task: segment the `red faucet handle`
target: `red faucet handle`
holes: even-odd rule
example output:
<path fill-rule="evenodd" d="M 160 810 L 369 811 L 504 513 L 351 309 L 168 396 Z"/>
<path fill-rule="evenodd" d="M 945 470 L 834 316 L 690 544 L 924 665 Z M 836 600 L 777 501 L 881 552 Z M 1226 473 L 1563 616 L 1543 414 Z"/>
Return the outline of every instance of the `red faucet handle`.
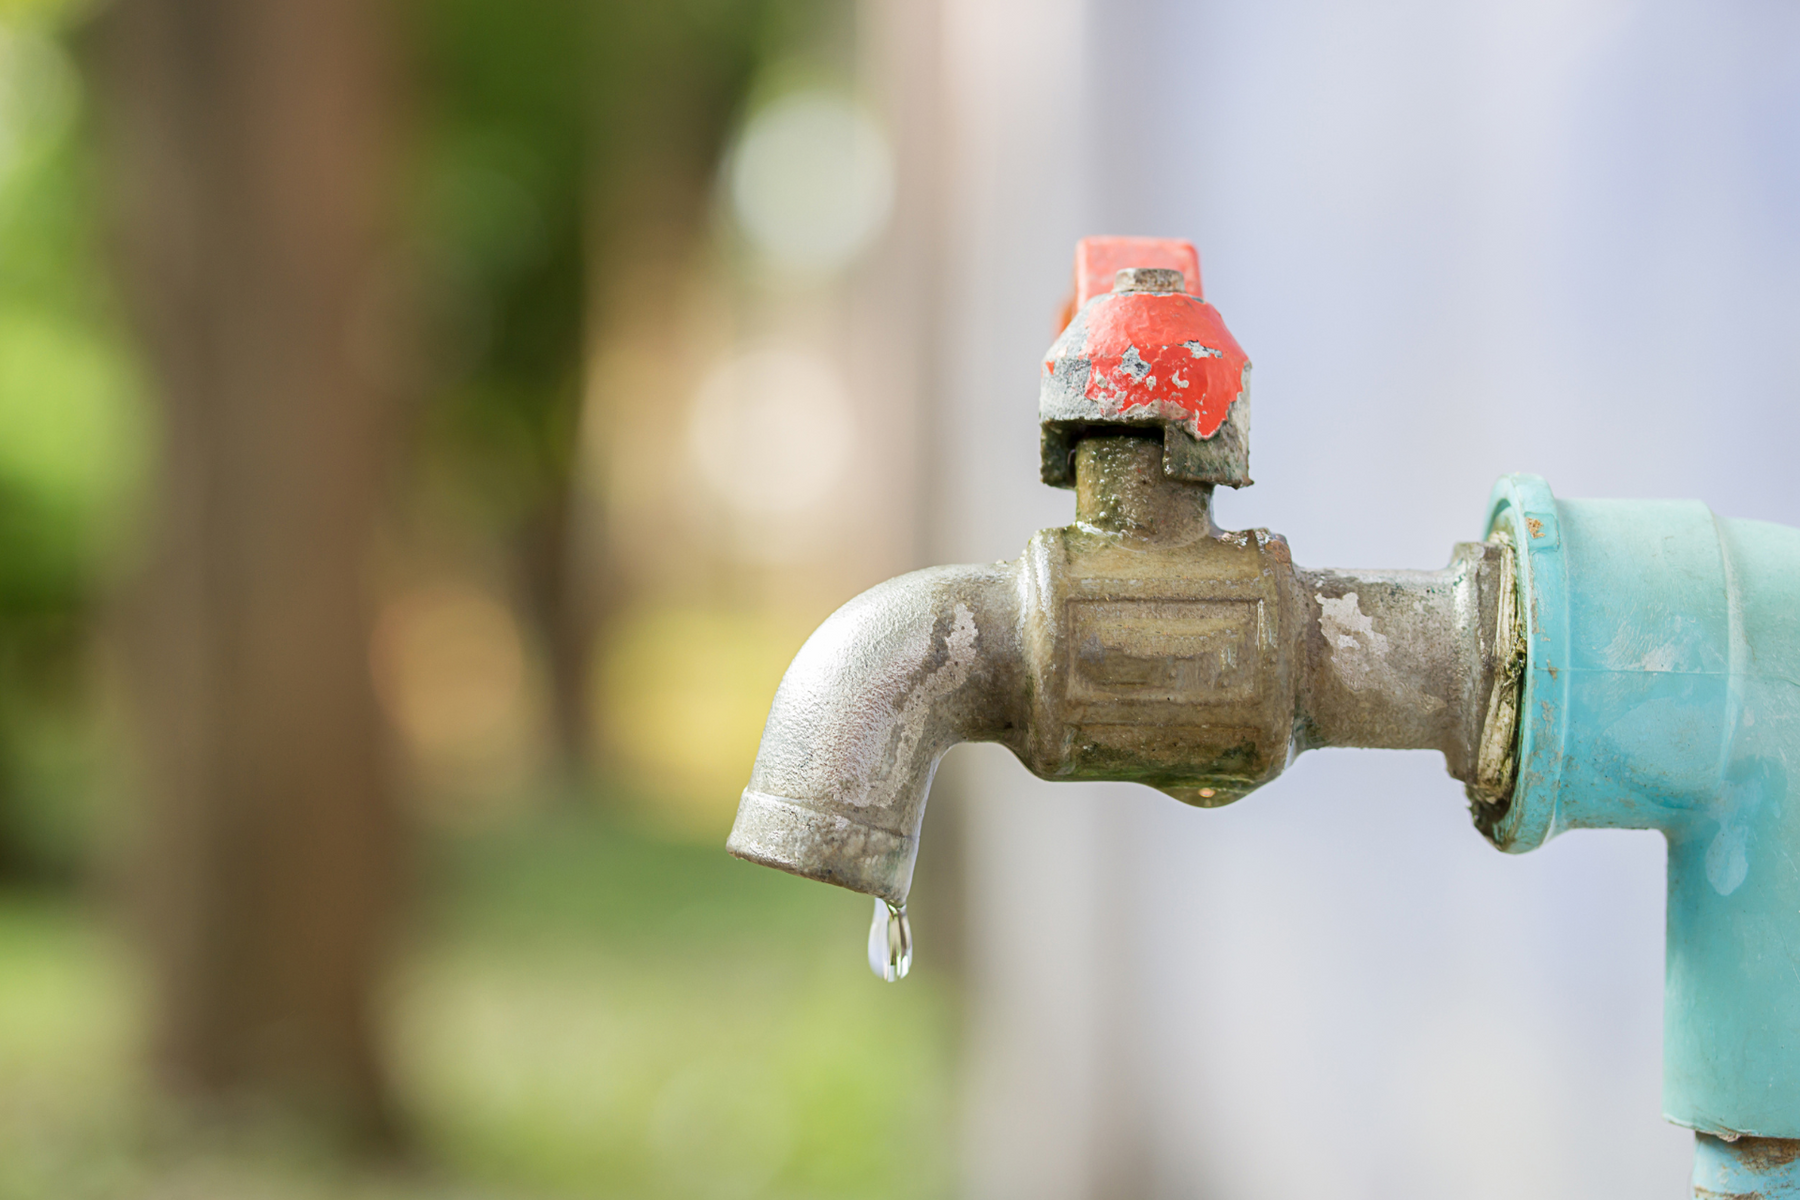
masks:
<path fill-rule="evenodd" d="M 1164 472 L 1173 479 L 1237 487 L 1248 485 L 1249 361 L 1215 309 L 1202 298 L 1198 255 L 1190 242 L 1174 239 L 1096 237 L 1079 241 L 1075 258 L 1076 293 L 1061 330 L 1043 361 L 1039 402 L 1043 481 L 1054 486 L 1074 486 L 1073 447 L 1092 427 L 1131 426 L 1164 431 Z"/>
<path fill-rule="evenodd" d="M 1180 271 L 1184 278 L 1186 293 L 1203 299 L 1199 259 L 1193 243 L 1177 239 L 1108 236 L 1083 238 L 1078 242 L 1075 257 L 1075 305 L 1078 309 L 1094 296 L 1112 291 L 1117 270 L 1129 268 L 1166 268 Z"/>

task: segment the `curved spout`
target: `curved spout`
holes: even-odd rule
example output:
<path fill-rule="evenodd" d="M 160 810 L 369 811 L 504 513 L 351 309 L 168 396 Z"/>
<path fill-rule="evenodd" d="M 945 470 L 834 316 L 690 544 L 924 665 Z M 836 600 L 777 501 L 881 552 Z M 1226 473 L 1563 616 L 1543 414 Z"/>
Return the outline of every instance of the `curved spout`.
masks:
<path fill-rule="evenodd" d="M 727 847 L 738 857 L 901 903 L 909 890 L 928 787 L 943 752 L 960 741 L 1016 741 L 1027 693 L 1019 627 L 1019 588 L 1014 565 L 927 568 L 880 584 L 843 606 L 811 636 L 789 667 L 776 696 Z"/>

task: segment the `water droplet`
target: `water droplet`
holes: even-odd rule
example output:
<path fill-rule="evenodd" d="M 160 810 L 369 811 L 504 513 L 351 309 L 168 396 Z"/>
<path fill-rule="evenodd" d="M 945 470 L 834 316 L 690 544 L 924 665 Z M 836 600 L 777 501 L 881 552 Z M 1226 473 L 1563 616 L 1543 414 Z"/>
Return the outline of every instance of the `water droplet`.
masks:
<path fill-rule="evenodd" d="M 868 944 L 869 964 L 875 975 L 887 982 L 894 982 L 908 975 L 912 959 L 912 938 L 909 918 L 904 904 L 896 906 L 879 897 L 874 901 L 874 911 Z"/>

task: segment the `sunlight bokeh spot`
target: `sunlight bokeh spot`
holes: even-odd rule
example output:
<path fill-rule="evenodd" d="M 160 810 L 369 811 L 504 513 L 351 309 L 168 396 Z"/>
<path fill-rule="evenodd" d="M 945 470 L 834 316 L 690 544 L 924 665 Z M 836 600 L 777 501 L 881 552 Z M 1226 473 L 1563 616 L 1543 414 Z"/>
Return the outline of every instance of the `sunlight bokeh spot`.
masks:
<path fill-rule="evenodd" d="M 758 250 L 777 266 L 797 271 L 827 273 L 849 265 L 884 228 L 893 205 L 893 167 L 887 142 L 873 120 L 848 97 L 820 88 L 791 93 L 753 114 L 729 161 L 729 189 L 737 219 Z"/>

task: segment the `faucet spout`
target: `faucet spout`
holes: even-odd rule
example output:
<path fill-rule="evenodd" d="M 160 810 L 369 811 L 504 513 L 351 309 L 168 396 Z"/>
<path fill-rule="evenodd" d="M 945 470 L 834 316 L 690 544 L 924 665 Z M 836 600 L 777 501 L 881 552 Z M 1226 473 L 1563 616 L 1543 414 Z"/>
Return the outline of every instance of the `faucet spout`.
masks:
<path fill-rule="evenodd" d="M 1024 725 L 1025 667 L 1020 635 L 1018 576 L 1013 564 L 927 568 L 880 584 L 840 608 L 805 643 L 779 686 L 727 848 L 741 858 L 902 903 L 910 887 L 927 793 L 939 760 L 949 747 L 961 741 L 1001 741 L 1016 747 Z"/>

